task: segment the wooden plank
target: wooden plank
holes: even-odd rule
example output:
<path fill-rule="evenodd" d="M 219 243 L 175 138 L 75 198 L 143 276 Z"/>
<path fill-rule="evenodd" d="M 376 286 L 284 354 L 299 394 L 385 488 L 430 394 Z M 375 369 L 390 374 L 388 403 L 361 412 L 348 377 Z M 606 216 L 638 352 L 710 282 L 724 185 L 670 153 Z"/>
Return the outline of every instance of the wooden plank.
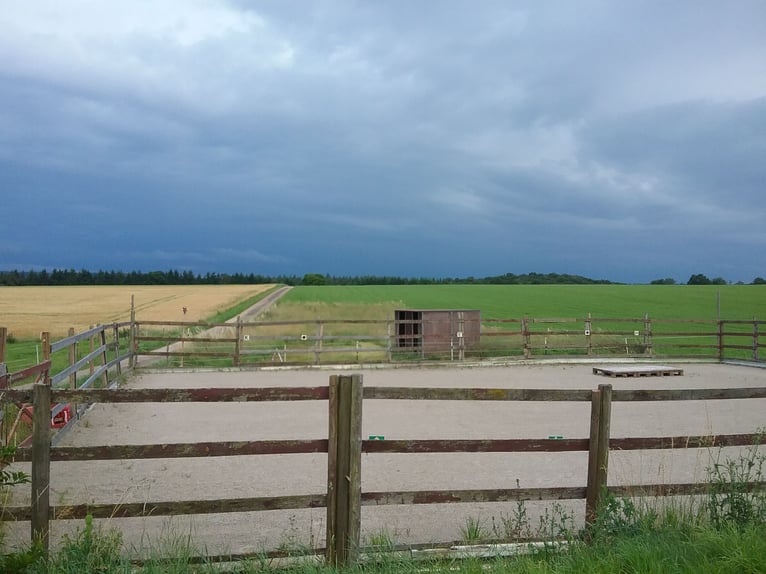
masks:
<path fill-rule="evenodd" d="M 434 453 L 467 452 L 554 452 L 587 451 L 589 442 L 587 439 L 435 439 L 425 440 L 363 440 L 362 445 L 362 452 L 369 453 Z"/>
<path fill-rule="evenodd" d="M 317 439 L 315 440 L 284 440 L 177 443 L 142 445 L 120 445 L 77 447 L 56 447 L 51 450 L 50 461 L 80 461 L 103 460 L 174 458 L 231 456 L 252 455 L 291 454 L 323 453 L 328 451 L 328 439 Z M 31 449 L 17 449 L 15 459 L 19 462 L 31 460 Z"/>
<path fill-rule="evenodd" d="M 682 400 L 718 400 L 766 398 L 766 387 L 746 387 L 742 388 L 706 389 L 664 389 L 644 390 L 618 389 L 613 391 L 612 401 L 662 401 L 671 400 L 675 401 Z"/>
<path fill-rule="evenodd" d="M 482 338 L 489 337 L 504 337 L 511 338 L 520 337 L 523 335 L 517 331 L 495 331 L 491 332 L 482 332 L 481 335 Z"/>
<path fill-rule="evenodd" d="M 113 326 L 113 339 L 112 343 L 115 356 L 117 360 L 116 366 L 117 376 L 122 376 L 121 363 L 119 359 L 120 349 L 120 334 L 118 326 L 115 323 Z M 128 348 L 128 359 L 130 351 Z M 111 362 L 107 362 L 108 365 Z"/>
<path fill-rule="evenodd" d="M 337 439 L 334 501 L 335 505 L 333 548 L 330 552 L 331 566 L 342 567 L 355 563 L 360 542 L 361 524 L 361 422 L 362 400 L 362 375 L 340 375 L 337 380 L 337 394 L 338 398 L 336 435 Z"/>
<path fill-rule="evenodd" d="M 249 402 L 272 401 L 322 400 L 328 399 L 328 387 L 270 387 L 266 388 L 197 388 L 175 389 L 98 389 L 76 390 L 58 389 L 53 391 L 53 400 L 57 402 L 101 403 L 189 402 Z"/>
<path fill-rule="evenodd" d="M 724 332 L 723 335 L 727 337 L 743 337 L 752 338 L 754 333 L 750 332 Z"/>
<path fill-rule="evenodd" d="M 335 519 L 336 530 L 334 539 L 335 547 L 334 560 L 330 566 L 339 567 L 346 563 L 348 556 L 349 514 L 351 447 L 349 438 L 351 433 L 351 391 L 350 378 L 346 376 L 338 376 L 338 405 L 337 418 L 336 491 L 335 502 L 336 506 Z"/>
<path fill-rule="evenodd" d="M 31 483 L 32 495 L 30 511 L 31 515 L 31 541 L 41 544 L 47 552 L 49 545 L 50 477 L 50 427 L 51 389 L 47 384 L 34 384 L 34 403 L 32 445 Z"/>
<path fill-rule="evenodd" d="M 74 389 L 77 387 L 77 370 L 76 366 L 77 360 L 77 343 L 75 342 L 68 347 L 68 352 L 69 368 L 67 369 L 69 381 L 69 388 Z M 75 334 L 75 329 L 71 326 L 68 332 L 71 337 Z M 55 385 L 54 377 L 52 377 L 51 384 Z M 89 361 L 85 362 L 89 364 Z"/>
<path fill-rule="evenodd" d="M 240 366 L 241 362 L 241 355 L 240 355 L 242 339 L 243 339 L 242 324 L 241 316 L 239 314 L 236 318 L 236 325 L 234 341 L 235 346 L 234 350 L 233 363 L 235 367 Z"/>
<path fill-rule="evenodd" d="M 329 401 L 328 418 L 329 422 L 328 433 L 328 463 L 327 486 L 326 543 L 326 549 L 325 558 L 328 564 L 335 564 L 337 556 L 337 503 L 338 435 L 338 375 L 331 375 L 329 383 Z"/>
<path fill-rule="evenodd" d="M 43 374 L 49 370 L 51 365 L 51 360 L 44 360 L 44 361 L 36 365 L 8 374 L 7 377 L 8 385 L 11 386 L 16 383 L 30 377 Z"/>
<path fill-rule="evenodd" d="M 101 365 L 91 373 L 89 377 L 81 384 L 77 387 L 80 389 L 88 389 L 98 377 L 102 378 L 102 384 L 104 388 L 108 387 L 108 382 L 107 373 L 109 368 L 114 362 L 108 362 L 108 363 Z"/>
<path fill-rule="evenodd" d="M 598 508 L 607 485 L 611 414 L 612 386 L 600 384 L 597 392 L 592 395 L 591 426 L 591 436 L 588 465 L 588 479 L 586 503 L 586 524 L 592 524 L 598 513 Z"/>
<path fill-rule="evenodd" d="M 8 386 L 8 388 L 2 389 L 2 393 L 1 397 L 4 402 L 31 403 L 33 399 L 33 393 L 31 387 L 13 389 Z M 11 385 L 9 381 L 7 385 Z"/>
<path fill-rule="evenodd" d="M 593 374 L 614 377 L 667 376 L 672 375 L 674 376 L 683 375 L 683 369 L 673 367 L 656 365 L 630 365 L 626 366 L 593 367 Z"/>
<path fill-rule="evenodd" d="M 702 436 L 650 437 L 610 438 L 610 450 L 640 450 L 663 449 L 680 449 L 737 446 L 749 446 L 757 444 L 763 435 L 755 433 L 756 434 L 737 434 Z"/>
<path fill-rule="evenodd" d="M 63 381 L 98 357 L 105 352 L 105 347 L 100 347 L 89 353 L 82 358 L 58 373 L 51 378 L 51 384 L 54 386 Z M 74 351 L 70 349 L 70 357 L 73 356 Z"/>
<path fill-rule="evenodd" d="M 254 401 L 323 400 L 329 397 L 328 387 L 284 387 L 280 388 L 247 389 L 237 388 L 209 389 L 95 389 L 73 391 L 62 389 L 53 391 L 53 401 L 58 402 L 103 402 L 116 403 L 145 402 L 231 402 Z M 766 386 L 720 389 L 617 389 L 612 391 L 612 400 L 622 402 L 641 401 L 727 400 L 761 398 L 766 398 Z M 591 394 L 590 390 L 569 390 L 559 391 L 535 389 L 499 389 L 508 392 L 503 400 L 534 400 L 543 401 L 545 393 L 551 393 L 551 400 L 583 400 L 583 396 Z M 402 393 L 398 387 L 364 387 L 365 399 L 411 399 L 428 400 L 431 389 L 405 389 Z M 445 389 L 456 393 L 439 393 L 434 400 L 474 400 L 473 389 Z M 4 391 L 4 398 L 9 401 L 30 403 L 32 399 L 31 389 L 10 389 Z"/>
<path fill-rule="evenodd" d="M 176 321 L 148 320 L 136 321 L 136 325 L 141 327 L 148 326 L 179 326 L 189 328 L 194 328 L 198 327 L 204 329 L 208 329 L 216 327 L 232 327 L 232 323 L 220 322 L 216 323 L 198 322 Z"/>
<path fill-rule="evenodd" d="M 193 337 L 183 336 L 179 337 L 169 336 L 140 336 L 135 339 L 140 342 L 143 341 L 151 341 L 167 343 L 183 342 L 198 343 L 237 343 L 237 338 L 227 338 Z"/>
<path fill-rule="evenodd" d="M 335 353 L 384 353 L 386 349 L 379 347 L 327 347 L 320 349 L 313 347 L 311 348 L 299 348 L 289 349 L 279 348 L 278 350 L 282 355 L 295 354 L 301 354 L 306 355 L 310 353 L 318 354 Z M 275 351 L 274 347 L 267 349 L 256 349 L 242 350 L 241 355 L 272 355 Z M 279 338 L 280 342 L 285 338 Z M 192 352 L 191 355 L 196 354 Z"/>
<path fill-rule="evenodd" d="M 107 327 L 100 325 L 77 334 L 70 335 L 65 338 L 50 344 L 50 348 L 51 352 L 56 352 L 64 348 L 69 347 L 83 340 L 90 338 Z"/>
<path fill-rule="evenodd" d="M 135 339 L 138 334 L 138 324 L 136 323 L 135 302 L 135 296 L 131 295 L 129 338 L 130 357 L 129 366 L 131 369 L 135 369 L 137 365 L 137 357 L 138 345 Z"/>
<path fill-rule="evenodd" d="M 285 496 L 185 501 L 124 502 L 116 504 L 100 504 L 58 505 L 51 508 L 49 518 L 56 520 L 82 519 L 89 515 L 95 518 L 119 518 L 200 514 L 211 514 L 291 509 L 318 508 L 324 507 L 326 503 L 326 494 L 310 494 Z M 31 518 L 29 507 L 7 507 L 0 519 L 8 521 L 25 521 Z"/>
<path fill-rule="evenodd" d="M 710 484 L 706 483 L 671 483 L 669 484 L 651 484 L 610 486 L 607 491 L 616 496 L 628 497 L 651 496 L 701 495 L 710 493 Z M 760 492 L 766 490 L 766 481 L 753 481 L 738 485 L 738 492 Z"/>
<path fill-rule="evenodd" d="M 606 385 L 599 385 L 600 414 L 599 418 L 598 441 L 596 456 L 597 474 L 598 472 L 597 485 L 600 498 L 602 490 L 607 487 L 608 461 L 610 438 L 611 417 L 612 385 Z"/>
<path fill-rule="evenodd" d="M 596 509 L 599 495 L 597 479 L 598 475 L 597 468 L 598 432 L 599 434 L 601 411 L 600 390 L 592 390 L 589 433 L 589 451 L 587 473 L 586 500 L 586 516 L 585 514 L 586 525 L 590 525 L 594 523 L 596 519 Z"/>
<path fill-rule="evenodd" d="M 586 487 L 555 487 L 553 488 L 528 488 L 477 490 L 441 490 L 419 491 L 368 492 L 362 493 L 361 500 L 363 506 L 396 505 L 438 504 L 451 503 L 486 502 L 527 501 L 561 500 L 584 499 Z"/>
<path fill-rule="evenodd" d="M 5 363 L 6 361 L 6 355 L 7 333 L 7 327 L 0 327 L 0 364 Z"/>
<path fill-rule="evenodd" d="M 485 400 L 518 401 L 590 401 L 590 390 L 586 389 L 518 389 L 496 388 L 421 388 L 399 387 L 364 387 L 364 399 L 373 399 L 416 400 Z"/>
<path fill-rule="evenodd" d="M 171 351 L 141 351 L 136 354 L 143 356 L 156 356 L 169 357 L 173 356 L 180 357 L 226 357 L 230 358 L 233 357 L 232 353 L 227 351 L 213 352 L 181 351 L 177 352 Z"/>
<path fill-rule="evenodd" d="M 345 565 L 349 566 L 357 563 L 359 556 L 359 549 L 361 545 L 361 496 L 362 488 L 361 484 L 362 438 L 363 388 L 363 379 L 361 374 L 353 374 L 350 381 L 351 389 L 350 395 L 351 401 L 350 433 L 349 440 L 350 444 L 349 479 L 349 527 L 347 539 L 348 549 Z"/>

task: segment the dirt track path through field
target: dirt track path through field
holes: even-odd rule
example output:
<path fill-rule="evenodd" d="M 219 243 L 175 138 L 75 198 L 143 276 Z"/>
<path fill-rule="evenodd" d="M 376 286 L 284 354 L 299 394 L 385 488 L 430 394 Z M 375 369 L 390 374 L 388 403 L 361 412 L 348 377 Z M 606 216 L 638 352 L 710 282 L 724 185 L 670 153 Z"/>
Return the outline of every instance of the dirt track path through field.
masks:
<path fill-rule="evenodd" d="M 208 499 L 324 493 L 326 476 L 326 454 L 178 459 L 102 461 L 52 464 L 52 502 L 61 504 Z M 327 402 L 281 403 L 157 404 L 97 404 L 62 442 L 61 446 L 314 438 L 327 437 Z M 580 439 L 588 436 L 589 404 L 581 403 L 418 401 L 369 400 L 364 404 L 363 435 L 383 435 L 386 439 L 471 438 L 547 438 L 550 434 Z M 363 491 L 585 486 L 587 453 L 489 453 L 485 454 L 363 454 Z M 766 369 L 721 365 L 684 365 L 684 377 L 608 378 L 592 374 L 592 364 L 448 369 L 373 369 L 361 371 L 366 385 L 399 386 L 535 388 L 594 388 L 600 383 L 612 383 L 615 388 L 699 388 L 766 386 Z M 121 530 L 128 548 L 139 548 L 164 537 L 189 535 L 210 553 L 247 552 L 306 544 L 324 546 L 325 509 L 108 520 L 100 522 Z M 611 436 L 672 436 L 754 432 L 766 424 L 766 399 L 749 400 L 635 403 L 614 403 Z M 399 543 L 459 540 L 468 517 L 480 520 L 486 531 L 500 530 L 517 506 L 513 503 L 363 507 L 363 536 L 366 541 L 382 531 Z M 610 457 L 610 483 L 685 482 L 703 479 L 712 454 L 704 450 L 613 452 Z M 130 381 L 130 388 L 315 386 L 326 385 L 333 370 L 284 371 L 145 373 Z M 9 528 L 7 543 L 25 542 L 29 525 L 17 524 Z M 83 524 L 77 521 L 57 521 L 53 528 L 54 541 Z M 550 503 L 527 503 L 531 526 L 535 527 Z M 582 520 L 583 502 L 563 502 L 560 506 Z M 14 504 L 29 503 L 28 487 L 15 491 Z"/>
<path fill-rule="evenodd" d="M 239 320 L 245 321 L 249 320 L 253 320 L 266 311 L 288 292 L 293 288 L 289 286 L 283 286 L 268 295 L 238 315 L 226 321 L 226 323 L 234 324 Z M 221 337 L 232 336 L 233 329 L 229 327 L 214 327 L 196 334 L 200 337 Z M 140 367 L 145 367 L 157 364 L 165 359 L 160 356 L 152 356 L 140 358 Z M 171 345 L 161 348 L 169 352 L 175 352 L 182 351 L 183 347 L 181 343 L 173 343 Z"/>

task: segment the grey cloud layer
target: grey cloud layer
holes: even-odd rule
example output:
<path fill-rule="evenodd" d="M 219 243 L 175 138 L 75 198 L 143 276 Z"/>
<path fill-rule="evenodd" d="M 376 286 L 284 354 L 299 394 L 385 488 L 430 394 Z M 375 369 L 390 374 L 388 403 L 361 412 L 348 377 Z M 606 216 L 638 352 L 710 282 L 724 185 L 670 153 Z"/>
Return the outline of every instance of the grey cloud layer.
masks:
<path fill-rule="evenodd" d="M 134 268 L 175 267 L 232 271 L 248 264 L 265 273 L 302 272 L 474 275 L 538 270 L 580 273 L 626 281 L 643 281 L 671 273 L 683 280 L 694 271 L 746 280 L 764 272 L 763 185 L 766 177 L 766 9 L 762 3 L 563 2 L 553 3 L 462 2 L 388 3 L 319 2 L 311 4 L 196 1 L 162 3 L 0 2 L 6 21 L 0 43 L 0 178 L 6 211 L 19 220 L 39 202 L 22 194 L 31 188 L 55 197 L 55 221 L 94 217 L 93 203 L 101 209 L 92 228 Z M 62 250 L 24 247 L 0 255 L 0 266 L 25 260 L 30 266 L 121 267 L 91 246 L 75 256 Z M 128 209 L 143 234 L 131 240 L 119 230 Z M 24 234 L 22 225 L 11 225 L 6 233 Z"/>

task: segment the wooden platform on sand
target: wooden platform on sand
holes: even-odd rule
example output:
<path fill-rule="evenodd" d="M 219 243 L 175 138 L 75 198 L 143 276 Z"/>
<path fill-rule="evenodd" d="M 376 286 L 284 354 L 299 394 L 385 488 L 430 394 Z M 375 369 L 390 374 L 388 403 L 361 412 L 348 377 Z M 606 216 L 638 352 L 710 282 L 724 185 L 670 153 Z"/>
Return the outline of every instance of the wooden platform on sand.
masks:
<path fill-rule="evenodd" d="M 635 377 L 658 376 L 678 376 L 683 375 L 683 369 L 665 366 L 651 365 L 631 365 L 627 366 L 603 367 L 593 367 L 593 374 L 614 377 Z"/>

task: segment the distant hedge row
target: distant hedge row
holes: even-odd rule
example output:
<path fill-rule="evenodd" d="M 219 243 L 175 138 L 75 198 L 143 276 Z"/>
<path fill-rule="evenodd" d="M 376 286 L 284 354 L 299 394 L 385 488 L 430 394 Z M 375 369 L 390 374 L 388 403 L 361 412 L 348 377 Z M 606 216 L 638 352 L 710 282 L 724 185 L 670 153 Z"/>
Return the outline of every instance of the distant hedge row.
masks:
<path fill-rule="evenodd" d="M 169 270 L 165 271 L 96 271 L 68 269 L 54 269 L 38 271 L 0 271 L 0 286 L 131 285 L 269 284 L 273 283 L 292 285 L 394 285 L 439 284 L 616 284 L 604 279 L 592 279 L 578 275 L 551 273 L 506 274 L 479 278 L 474 277 L 458 278 L 413 278 L 393 276 L 360 275 L 356 276 L 335 276 L 311 273 L 300 276 L 294 275 L 266 275 L 251 273 L 214 273 L 196 274 L 190 271 Z M 725 285 L 728 281 L 719 277 L 711 279 L 702 274 L 695 274 L 687 281 L 688 285 Z M 678 284 L 671 278 L 653 280 L 650 284 L 663 285 Z M 757 276 L 751 284 L 766 284 L 766 280 Z"/>
<path fill-rule="evenodd" d="M 576 275 L 552 273 L 506 274 L 481 278 L 409 278 L 405 277 L 364 275 L 356 276 L 334 276 L 312 273 L 301 276 L 277 275 L 273 276 L 251 273 L 214 273 L 196 274 L 190 271 L 169 270 L 165 271 L 96 271 L 68 269 L 55 269 L 38 271 L 0 271 L 0 286 L 56 286 L 89 285 L 191 285 L 214 284 L 267 284 L 274 283 L 292 285 L 399 285 L 422 284 L 611 284 L 606 280 L 596 280 Z"/>

